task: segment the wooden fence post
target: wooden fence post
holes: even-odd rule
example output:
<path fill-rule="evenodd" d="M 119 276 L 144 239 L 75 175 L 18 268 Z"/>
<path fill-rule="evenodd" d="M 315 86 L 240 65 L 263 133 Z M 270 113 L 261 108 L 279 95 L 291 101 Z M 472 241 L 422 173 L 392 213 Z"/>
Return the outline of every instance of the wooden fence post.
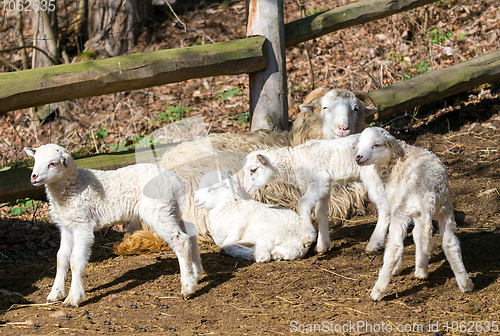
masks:
<path fill-rule="evenodd" d="M 250 106 L 251 130 L 263 129 L 277 131 L 284 131 L 288 129 L 287 79 L 286 73 L 285 43 L 283 9 L 283 0 L 246 0 L 248 17 L 247 30 L 247 37 L 261 35 L 267 37 L 266 46 L 267 68 L 262 71 L 249 74 Z"/>

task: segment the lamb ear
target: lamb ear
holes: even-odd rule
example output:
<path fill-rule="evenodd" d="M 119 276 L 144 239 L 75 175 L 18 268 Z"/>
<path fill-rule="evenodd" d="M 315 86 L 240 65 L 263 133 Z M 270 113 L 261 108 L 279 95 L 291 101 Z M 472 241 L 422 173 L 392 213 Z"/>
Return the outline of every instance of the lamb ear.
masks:
<path fill-rule="evenodd" d="M 307 103 L 305 104 L 301 104 L 299 107 L 300 110 L 306 112 L 310 113 L 314 113 L 315 108 L 316 110 L 317 104 L 315 103 Z"/>
<path fill-rule="evenodd" d="M 60 161 L 66 168 L 67 166 L 67 162 L 70 156 L 71 155 L 67 153 L 63 153 L 60 159 Z"/>
<path fill-rule="evenodd" d="M 35 148 L 27 147 L 25 147 L 24 150 L 27 155 L 33 157 L 35 156 L 36 150 Z"/>
<path fill-rule="evenodd" d="M 262 155 L 261 154 L 257 154 L 257 156 L 256 156 L 259 162 L 263 165 L 265 165 L 267 162 L 266 158 Z"/>

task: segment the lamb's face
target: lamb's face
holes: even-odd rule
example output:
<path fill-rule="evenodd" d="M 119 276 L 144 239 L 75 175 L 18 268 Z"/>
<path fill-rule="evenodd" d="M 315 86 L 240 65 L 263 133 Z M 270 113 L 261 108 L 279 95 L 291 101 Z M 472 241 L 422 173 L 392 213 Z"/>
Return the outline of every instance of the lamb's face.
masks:
<path fill-rule="evenodd" d="M 64 148 L 55 144 L 49 144 L 34 148 L 25 147 L 24 149 L 27 154 L 35 158 L 35 162 L 32 174 L 31 175 L 31 183 L 35 186 L 46 184 L 55 183 L 64 178 L 68 166 L 68 162 L 71 158 L 69 152 Z"/>
<path fill-rule="evenodd" d="M 358 165 L 367 165 L 374 164 L 380 166 L 386 164 L 390 159 L 392 154 L 390 142 L 388 137 L 393 137 L 386 130 L 378 127 L 370 127 L 372 128 L 367 128 L 361 133 L 358 141 L 356 161 Z"/>
<path fill-rule="evenodd" d="M 203 176 L 200 182 L 199 187 L 195 194 L 194 201 L 194 205 L 198 208 L 212 209 L 217 206 L 218 202 L 233 194 L 234 190 L 234 182 L 227 171 L 211 171 Z"/>
<path fill-rule="evenodd" d="M 253 193 L 263 186 L 273 181 L 275 176 L 274 170 L 272 168 L 268 157 L 266 157 L 265 151 L 256 151 L 247 155 L 244 166 L 244 189 L 249 193 Z"/>
<path fill-rule="evenodd" d="M 223 187 L 221 183 L 213 185 L 209 187 L 198 189 L 195 194 L 194 203 L 197 208 L 205 208 L 210 209 L 214 208 L 217 204 L 217 200 L 219 199 L 219 193 Z"/>
<path fill-rule="evenodd" d="M 333 90 L 324 95 L 321 101 L 321 115 L 323 122 L 323 134 L 325 139 L 332 139 L 344 137 L 350 135 L 353 131 L 355 127 L 356 121 L 359 116 L 359 112 L 362 106 L 360 102 L 354 94 L 350 93 L 346 95 L 346 91 L 341 97 L 338 90 Z"/>

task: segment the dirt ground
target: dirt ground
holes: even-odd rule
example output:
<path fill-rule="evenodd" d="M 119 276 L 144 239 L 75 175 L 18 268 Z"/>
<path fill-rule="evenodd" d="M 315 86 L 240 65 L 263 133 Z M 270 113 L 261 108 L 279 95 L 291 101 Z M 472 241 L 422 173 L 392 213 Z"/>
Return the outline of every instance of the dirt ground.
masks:
<path fill-rule="evenodd" d="M 448 169 L 464 263 L 476 287 L 472 293 L 461 293 L 440 245 L 440 235 L 435 231 L 433 253 L 430 259 L 428 281 L 413 278 L 414 246 L 410 231 L 406 238 L 402 274 L 393 277 L 386 297 L 380 302 L 372 302 L 369 295 L 382 265 L 383 254 L 365 254 L 364 249 L 376 222 L 376 213 L 371 205 L 366 215 L 350 218 L 342 227 L 330 230 L 333 242 L 330 251 L 321 257 L 309 252 L 302 260 L 258 264 L 227 257 L 212 246 L 200 246 L 202 262 L 207 274 L 200 281 L 194 297 L 186 302 L 180 298 L 180 281 L 178 261 L 170 250 L 147 255 L 115 256 L 111 246 L 124 236 L 118 227 L 97 233 L 90 261 L 84 276 L 86 299 L 79 308 L 64 308 L 61 303 L 45 304 L 54 278 L 60 236 L 48 217 L 46 204 L 32 203 L 14 207 L 0 206 L 0 335 L 68 335 L 161 333 L 171 335 L 279 335 L 303 332 L 323 334 L 366 335 L 376 334 L 451 335 L 500 333 L 500 253 L 498 245 L 500 241 L 500 84 L 493 83 L 421 109 L 411 115 L 385 122 L 393 134 L 409 143 L 427 148 L 439 156 Z M 404 61 L 395 61 L 389 45 L 399 38 L 394 20 L 405 18 L 405 14 L 393 19 L 386 19 L 331 35 L 315 41 L 313 62 L 321 69 L 328 62 L 341 65 L 318 75 L 327 83 L 332 79 L 339 87 L 374 89 L 380 84 L 387 85 L 400 73 L 417 72 L 418 67 L 396 68 L 405 65 Z M 452 1 L 442 1 L 429 11 L 429 26 L 449 27 L 454 33 L 467 26 L 467 38 L 454 40 L 456 51 L 467 59 L 499 47 L 498 12 L 491 9 L 495 1 L 476 2 L 472 5 L 462 5 Z M 197 106 L 216 131 L 248 131 L 248 124 L 225 118 L 224 112 L 240 117 L 245 109 L 247 91 L 228 104 L 192 94 L 203 88 L 201 79 L 188 82 L 183 89 L 173 86 L 156 89 L 163 94 L 175 96 L 181 91 L 189 98 L 179 99 L 179 106 Z M 287 50 L 290 87 L 298 87 L 290 95 L 292 117 L 297 110 L 295 105 L 310 89 L 305 83 L 308 79 L 304 49 Z M 243 34 L 241 30 L 221 33 L 222 19 L 214 19 L 223 9 L 213 5 L 179 14 L 186 22 L 200 20 L 200 25 L 209 35 L 232 39 Z M 118 128 L 114 129 L 103 121 L 108 115 L 93 109 L 87 125 L 82 115 L 77 122 L 93 131 L 101 121 L 111 134 L 99 148 L 105 148 L 105 142 L 122 141 L 120 121 L 128 117 L 117 112 Z M 353 43 L 378 26 L 377 37 L 370 35 L 379 44 L 366 67 L 366 74 L 345 64 L 352 61 L 353 67 L 364 63 L 358 59 L 371 51 L 369 42 Z M 409 43 L 408 49 L 402 43 L 398 51 L 411 58 L 414 64 L 422 64 L 428 44 Z M 10 123 L 23 119 L 20 113 L 6 116 L 0 125 L 4 136 L 18 132 L 29 142 L 30 136 L 21 129 L 7 127 Z M 431 63 L 432 70 L 458 61 L 437 53 Z M 234 88 L 233 78 L 212 80 L 212 92 L 228 83 Z M 386 59 L 385 74 L 378 84 L 372 81 L 383 68 L 378 59 Z M 240 17 L 244 10 L 241 2 L 229 2 Z M 423 29 L 416 23 L 401 30 L 416 33 Z M 417 10 L 410 17 L 423 23 L 424 13 Z M 46 124 L 39 129 L 40 140 L 48 133 Z M 55 135 L 60 124 L 56 118 L 51 127 Z M 342 45 L 337 40 L 347 36 L 354 37 Z M 143 93 L 129 95 L 127 99 L 135 100 Z M 232 18 L 228 22 L 237 26 L 240 19 Z M 22 215 L 13 215 L 13 209 L 22 209 Z M 102 99 L 103 110 L 107 109 L 106 97 Z M 168 33 L 161 41 L 170 41 Z M 317 0 L 325 9 L 331 7 Z M 198 31 L 191 36 L 195 42 Z M 286 1 L 291 7 L 296 1 Z M 209 10 L 210 18 L 203 21 Z"/>

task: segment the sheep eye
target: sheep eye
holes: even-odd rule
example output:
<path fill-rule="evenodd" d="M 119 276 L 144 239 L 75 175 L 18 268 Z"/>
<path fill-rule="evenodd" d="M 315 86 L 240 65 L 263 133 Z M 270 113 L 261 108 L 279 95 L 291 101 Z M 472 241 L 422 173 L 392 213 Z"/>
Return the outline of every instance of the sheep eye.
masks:
<path fill-rule="evenodd" d="M 256 168 L 249 169 L 251 170 L 249 171 L 253 174 L 257 171 L 258 167 Z"/>
<path fill-rule="evenodd" d="M 56 165 L 56 163 L 54 162 L 50 162 L 48 166 L 49 167 L 55 167 Z"/>
<path fill-rule="evenodd" d="M 378 148 L 382 145 L 378 144 L 375 144 L 374 143 L 373 148 Z"/>

